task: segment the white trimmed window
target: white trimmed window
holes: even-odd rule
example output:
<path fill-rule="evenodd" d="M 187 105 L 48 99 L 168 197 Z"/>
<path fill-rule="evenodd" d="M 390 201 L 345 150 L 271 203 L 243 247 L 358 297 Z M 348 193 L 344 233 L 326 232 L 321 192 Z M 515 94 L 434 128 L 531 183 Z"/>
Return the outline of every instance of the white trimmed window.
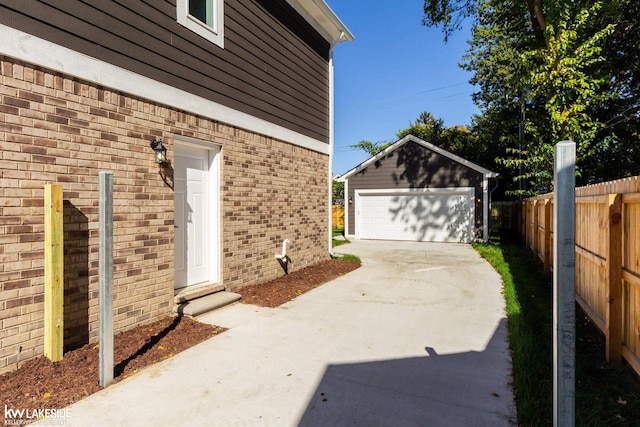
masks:
<path fill-rule="evenodd" d="M 177 0 L 177 22 L 194 32 L 224 49 L 224 0 Z"/>

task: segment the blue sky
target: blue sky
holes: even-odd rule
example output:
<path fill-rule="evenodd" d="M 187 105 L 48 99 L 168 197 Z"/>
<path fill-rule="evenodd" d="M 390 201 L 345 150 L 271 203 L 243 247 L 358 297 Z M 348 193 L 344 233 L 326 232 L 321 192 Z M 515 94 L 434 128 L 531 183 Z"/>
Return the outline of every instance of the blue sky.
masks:
<path fill-rule="evenodd" d="M 335 152 L 333 167 L 334 174 L 344 173 L 369 157 L 365 152 L 347 148 L 363 139 L 374 142 L 396 140 L 396 132 L 406 128 L 425 110 L 444 120 L 446 126 L 470 124 L 472 115 L 478 112 L 470 97 L 474 89 L 468 82 L 472 73 L 465 72 L 458 66 L 466 50 L 470 27 L 456 34 L 445 44 L 440 29 L 421 26 L 423 0 L 325 0 L 355 37 L 354 41 L 340 44 L 334 52 L 335 76 Z"/>

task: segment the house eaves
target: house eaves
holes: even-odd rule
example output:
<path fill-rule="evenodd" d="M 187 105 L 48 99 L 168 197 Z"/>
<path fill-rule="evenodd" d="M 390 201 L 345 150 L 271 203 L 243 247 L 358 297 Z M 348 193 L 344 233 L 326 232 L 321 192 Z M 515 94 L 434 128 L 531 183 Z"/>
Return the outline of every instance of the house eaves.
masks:
<path fill-rule="evenodd" d="M 287 0 L 287 2 L 329 42 L 335 44 L 345 41 L 354 41 L 354 36 L 327 4 L 324 0 Z"/>
<path fill-rule="evenodd" d="M 450 159 L 466 166 L 480 173 L 482 173 L 485 178 L 496 178 L 499 174 L 491 171 L 465 159 L 450 152 L 425 141 L 415 136 L 410 134 L 397 141 L 378 154 L 366 160 L 352 169 L 341 175 L 337 180 L 343 182 L 353 175 L 361 171 L 385 156 L 401 147 L 403 145 L 410 141 L 419 144 L 426 148 Z"/>

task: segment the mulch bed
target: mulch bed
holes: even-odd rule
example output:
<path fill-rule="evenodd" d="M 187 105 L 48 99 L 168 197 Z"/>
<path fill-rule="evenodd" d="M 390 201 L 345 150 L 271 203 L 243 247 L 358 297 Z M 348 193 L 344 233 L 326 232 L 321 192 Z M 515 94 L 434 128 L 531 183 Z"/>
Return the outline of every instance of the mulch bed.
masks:
<path fill-rule="evenodd" d="M 237 292 L 242 296 L 241 302 L 248 304 L 252 304 L 267 307 L 276 307 L 322 284 L 354 270 L 358 268 L 361 264 L 355 262 L 343 260 L 334 259 L 317 264 L 313 266 L 298 270 L 267 283 L 256 285 L 247 286 Z"/>
<path fill-rule="evenodd" d="M 98 345 L 88 344 L 77 349 L 65 353 L 63 359 L 55 363 L 43 356 L 27 361 L 16 370 L 3 374 L 0 378 L 0 403 L 2 407 L 0 413 L 0 425 L 4 424 L 4 404 L 10 409 L 27 409 L 31 411 L 35 409 L 57 409 L 65 407 L 100 390 L 99 381 Z M 114 383 L 136 373 L 144 367 L 172 356 L 225 330 L 220 327 L 199 323 L 189 318 L 167 317 L 152 324 L 135 328 L 117 335 L 114 339 Z"/>
<path fill-rule="evenodd" d="M 62 361 L 54 363 L 42 356 L 23 363 L 16 370 L 0 375 L 0 425 L 4 425 L 4 407 L 16 410 L 61 409 L 100 390 L 98 375 L 98 348 L 96 344 L 88 344 L 80 348 L 65 353 Z M 147 366 L 172 356 L 215 335 L 224 332 L 224 328 L 197 322 L 189 318 L 169 316 L 152 324 L 138 327 L 114 336 L 114 360 L 115 364 L 114 383 L 126 378 Z M 242 302 L 269 307 L 275 307 L 296 297 L 324 283 L 359 267 L 359 263 L 340 260 L 331 260 L 299 270 L 267 283 L 243 288 L 239 292 L 242 296 Z"/>

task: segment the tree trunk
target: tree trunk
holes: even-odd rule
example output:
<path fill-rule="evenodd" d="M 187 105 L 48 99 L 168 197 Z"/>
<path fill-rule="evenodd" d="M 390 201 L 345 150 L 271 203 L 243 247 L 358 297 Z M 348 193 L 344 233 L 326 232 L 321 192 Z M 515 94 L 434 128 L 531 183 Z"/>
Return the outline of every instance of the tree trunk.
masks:
<path fill-rule="evenodd" d="M 546 29 L 546 17 L 544 16 L 542 4 L 543 0 L 525 0 L 529 10 L 532 25 L 536 39 L 541 43 L 545 43 L 545 38 L 544 33 Z"/>

